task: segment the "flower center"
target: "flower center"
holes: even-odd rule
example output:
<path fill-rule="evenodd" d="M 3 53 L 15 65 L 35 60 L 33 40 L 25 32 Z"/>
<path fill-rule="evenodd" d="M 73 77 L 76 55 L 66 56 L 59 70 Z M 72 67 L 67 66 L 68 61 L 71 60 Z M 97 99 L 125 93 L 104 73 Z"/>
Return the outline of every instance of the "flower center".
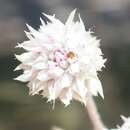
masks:
<path fill-rule="evenodd" d="M 76 54 L 72 51 L 68 51 L 62 48 L 58 48 L 60 49 L 57 49 L 51 52 L 49 56 L 50 59 L 53 63 L 56 68 L 58 66 L 64 69 L 66 69 L 68 66 L 76 61 Z"/>
<path fill-rule="evenodd" d="M 76 57 L 75 53 L 71 51 L 68 53 L 67 54 L 67 58 L 68 58 L 72 59 Z"/>

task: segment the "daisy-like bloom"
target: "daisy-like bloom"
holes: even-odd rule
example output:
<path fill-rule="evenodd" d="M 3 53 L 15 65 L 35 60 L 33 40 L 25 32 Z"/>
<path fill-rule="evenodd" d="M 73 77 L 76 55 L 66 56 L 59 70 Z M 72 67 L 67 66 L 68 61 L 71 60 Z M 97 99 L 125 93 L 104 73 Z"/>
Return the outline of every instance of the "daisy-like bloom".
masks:
<path fill-rule="evenodd" d="M 14 79 L 24 82 L 28 82 L 29 91 L 31 95 L 39 94 L 43 96 L 48 98 L 48 101 L 55 101 L 55 99 L 59 99 L 67 106 L 70 102 L 73 99 L 77 100 L 85 104 L 89 93 L 95 96 L 99 93 L 103 98 L 103 92 L 101 83 L 97 76 L 97 72 L 101 70 L 104 65 L 105 59 L 103 59 L 101 50 L 99 49 L 100 44 L 100 40 L 93 36 L 91 31 L 86 31 L 83 22 L 79 16 L 79 21 L 74 22 L 75 10 L 73 10 L 70 14 L 65 24 L 64 24 L 59 20 L 55 18 L 55 15 L 51 16 L 46 14 L 43 14 L 51 21 L 46 24 L 44 22 L 41 18 L 41 25 L 38 31 L 32 28 L 31 26 L 27 25 L 29 32 L 25 32 L 29 40 L 25 41 L 17 46 L 26 50 L 26 52 L 20 55 L 16 55 L 16 58 L 22 63 L 14 70 L 23 70 L 23 74 Z"/>

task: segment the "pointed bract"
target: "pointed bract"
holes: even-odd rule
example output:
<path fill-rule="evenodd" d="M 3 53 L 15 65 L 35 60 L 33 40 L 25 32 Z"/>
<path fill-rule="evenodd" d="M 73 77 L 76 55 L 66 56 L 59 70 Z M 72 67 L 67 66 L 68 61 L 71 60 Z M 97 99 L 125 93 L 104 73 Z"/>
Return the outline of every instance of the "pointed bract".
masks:
<path fill-rule="evenodd" d="M 73 21 L 76 11 L 76 9 L 74 9 L 70 14 L 66 22 L 66 26 L 69 25 L 70 25 L 74 22 Z"/>
<path fill-rule="evenodd" d="M 79 15 L 80 25 L 83 30 L 85 30 L 85 27 L 83 22 L 80 16 L 80 13 Z"/>

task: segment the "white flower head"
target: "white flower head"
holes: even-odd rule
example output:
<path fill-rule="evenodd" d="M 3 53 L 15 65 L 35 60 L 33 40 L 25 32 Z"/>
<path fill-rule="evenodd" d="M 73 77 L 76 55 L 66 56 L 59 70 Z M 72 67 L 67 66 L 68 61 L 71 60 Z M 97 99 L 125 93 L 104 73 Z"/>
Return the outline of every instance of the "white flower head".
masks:
<path fill-rule="evenodd" d="M 29 91 L 31 95 L 40 94 L 48 98 L 48 101 L 55 101 L 55 99 L 59 99 L 67 106 L 73 98 L 85 104 L 88 94 L 89 93 L 95 96 L 99 93 L 103 98 L 103 92 L 101 83 L 97 76 L 97 72 L 101 70 L 104 66 L 104 62 L 107 61 L 102 57 L 102 53 L 99 47 L 100 45 L 100 40 L 93 36 L 90 31 L 86 31 L 83 22 L 79 16 L 79 21 L 74 22 L 75 10 L 73 10 L 70 14 L 65 24 L 64 24 L 59 20 L 55 18 L 55 15 L 52 16 L 44 14 L 51 22 L 45 24 L 41 18 L 42 25 L 38 31 L 27 25 L 29 32 L 25 32 L 29 40 L 25 41 L 17 46 L 26 50 L 26 52 L 20 55 L 16 55 L 16 58 L 22 63 L 14 70 L 23 70 L 23 74 L 15 79 L 24 82 L 28 82 Z"/>

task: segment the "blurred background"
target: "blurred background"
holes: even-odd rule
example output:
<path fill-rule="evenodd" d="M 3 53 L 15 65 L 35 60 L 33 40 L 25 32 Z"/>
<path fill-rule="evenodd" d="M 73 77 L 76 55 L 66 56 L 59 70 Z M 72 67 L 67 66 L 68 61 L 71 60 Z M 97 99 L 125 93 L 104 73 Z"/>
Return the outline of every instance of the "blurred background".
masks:
<path fill-rule="evenodd" d="M 51 14 L 55 13 L 58 18 L 65 22 L 70 12 L 75 8 L 80 12 L 82 18 L 86 26 L 86 29 L 92 28 L 92 29 L 98 37 L 102 39 L 101 43 L 101 47 L 104 54 L 107 59 L 106 66 L 103 72 L 100 73 L 100 78 L 102 82 L 104 91 L 105 98 L 103 101 L 100 97 L 96 98 L 96 102 L 98 106 L 98 109 L 105 124 L 107 127 L 111 128 L 116 126 L 116 124 L 121 124 L 120 113 L 126 116 L 130 116 L 130 48 L 130 0 L 0 0 L 0 130 L 50 130 L 53 125 L 61 127 L 67 130 L 91 130 L 92 128 L 87 114 L 85 114 L 85 107 L 78 102 L 73 101 L 70 106 L 64 109 L 64 105 L 57 101 L 54 110 L 52 110 L 52 104 L 46 103 L 46 99 L 42 99 L 41 97 L 37 96 L 32 97 L 28 95 L 28 89 L 25 84 L 19 82 L 13 81 L 14 77 L 18 76 L 19 72 L 13 72 L 13 69 L 19 64 L 14 58 L 14 53 L 19 51 L 14 48 L 18 42 L 23 42 L 26 38 L 24 32 L 25 28 L 26 30 L 25 24 L 28 23 L 36 29 L 38 29 L 40 22 L 40 16 L 45 20 L 46 19 L 42 16 L 42 12 L 46 13 Z"/>

